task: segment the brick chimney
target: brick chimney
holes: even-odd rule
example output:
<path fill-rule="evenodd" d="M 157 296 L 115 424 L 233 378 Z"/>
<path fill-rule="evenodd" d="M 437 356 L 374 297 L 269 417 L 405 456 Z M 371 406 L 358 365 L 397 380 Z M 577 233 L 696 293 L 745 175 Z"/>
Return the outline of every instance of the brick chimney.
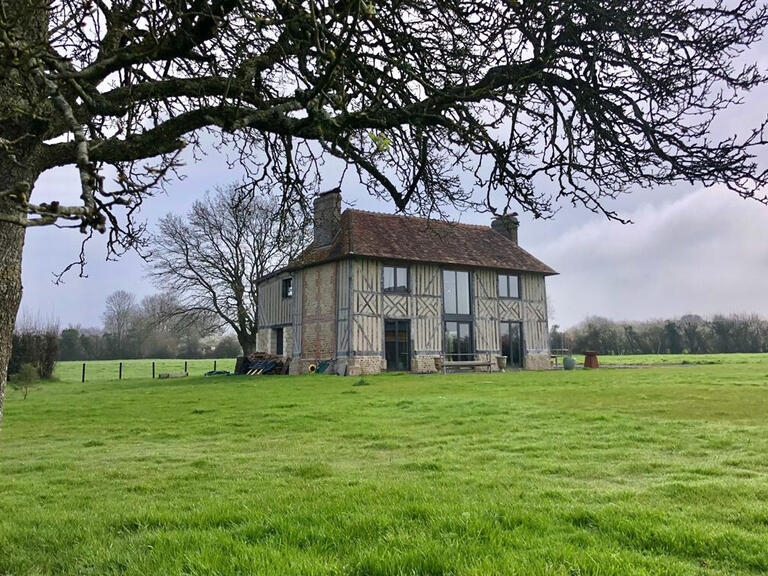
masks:
<path fill-rule="evenodd" d="M 314 200 L 314 244 L 317 246 L 324 246 L 330 244 L 333 240 L 340 228 L 341 208 L 341 192 L 339 187 L 321 194 Z"/>
<path fill-rule="evenodd" d="M 513 213 L 501 215 L 494 218 L 491 224 L 492 229 L 497 232 L 508 238 L 516 245 L 518 244 L 518 233 L 519 221 L 517 217 L 517 213 L 513 211 Z"/>

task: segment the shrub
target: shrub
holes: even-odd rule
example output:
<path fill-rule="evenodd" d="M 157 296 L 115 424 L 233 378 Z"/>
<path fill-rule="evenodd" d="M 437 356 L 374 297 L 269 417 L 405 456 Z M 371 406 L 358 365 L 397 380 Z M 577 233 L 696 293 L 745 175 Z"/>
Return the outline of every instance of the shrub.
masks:
<path fill-rule="evenodd" d="M 18 371 L 9 382 L 12 388 L 23 392 L 23 397 L 25 400 L 30 389 L 38 379 L 38 368 L 34 365 L 29 363 L 25 363 L 20 366 Z"/>
<path fill-rule="evenodd" d="M 221 338 L 215 347 L 213 353 L 213 357 L 218 358 L 230 358 L 239 356 L 242 352 L 242 349 L 236 337 L 228 335 Z"/>
<path fill-rule="evenodd" d="M 34 366 L 40 378 L 48 379 L 52 377 L 59 354 L 59 342 L 58 327 L 53 324 L 46 326 L 39 324 L 23 324 L 20 329 L 13 334 L 11 356 L 8 367 L 8 374 L 18 374 L 26 363 Z"/>

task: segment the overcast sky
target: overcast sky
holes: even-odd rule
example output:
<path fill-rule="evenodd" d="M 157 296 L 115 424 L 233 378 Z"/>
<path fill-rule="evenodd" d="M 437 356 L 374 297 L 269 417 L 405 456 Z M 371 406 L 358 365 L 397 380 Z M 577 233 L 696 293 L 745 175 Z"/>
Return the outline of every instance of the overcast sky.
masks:
<path fill-rule="evenodd" d="M 740 198 L 726 189 L 679 186 L 656 190 L 642 190 L 621 198 L 611 206 L 635 223 L 624 226 L 582 209 L 565 206 L 552 221 L 534 221 L 523 214 L 519 237 L 522 246 L 561 273 L 547 280 L 551 306 L 550 323 L 568 327 L 592 314 L 630 320 L 677 316 L 688 313 L 702 314 L 755 312 L 768 317 L 768 207 Z M 53 275 L 77 257 L 80 241 L 79 232 L 47 228 L 28 230 L 24 254 L 22 309 L 27 313 L 58 319 L 62 327 L 69 325 L 99 326 L 105 297 L 117 289 L 128 289 L 140 297 L 156 290 L 146 278 L 142 260 L 132 253 L 115 262 L 104 261 L 104 243 L 95 238 L 88 250 L 87 279 L 70 272 L 64 285 L 53 285 Z M 241 174 L 228 170 L 224 157 L 214 153 L 186 168 L 186 178 L 169 186 L 169 193 L 147 201 L 142 214 L 150 226 L 167 212 L 184 212 L 207 190 L 238 179 Z M 715 138 L 755 125 L 768 113 L 768 89 L 752 95 L 742 107 L 731 110 L 715 128 Z M 77 200 L 79 183 L 75 171 L 68 169 L 48 172 L 41 177 L 35 188 L 36 199 Z M 395 207 L 368 197 L 351 180 L 342 190 L 344 199 L 359 208 L 389 212 Z M 461 221 L 489 225 L 489 215 L 462 213 Z M 764 68 L 768 62 L 768 43 L 764 41 L 754 55 Z M 337 184 L 330 165 L 329 188 Z M 760 160 L 768 159 L 768 150 Z"/>

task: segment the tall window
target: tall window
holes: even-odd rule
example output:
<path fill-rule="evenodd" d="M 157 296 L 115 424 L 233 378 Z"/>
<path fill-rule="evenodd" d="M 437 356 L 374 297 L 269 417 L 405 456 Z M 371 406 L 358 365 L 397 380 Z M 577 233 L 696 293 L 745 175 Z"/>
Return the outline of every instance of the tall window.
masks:
<path fill-rule="evenodd" d="M 445 323 L 444 342 L 447 361 L 473 360 L 474 346 L 472 335 L 472 315 L 470 281 L 471 276 L 468 271 L 443 270 L 443 279 L 444 309 Z"/>
<path fill-rule="evenodd" d="M 502 355 L 507 357 L 507 367 L 522 367 L 523 363 L 523 350 L 522 325 L 517 322 L 502 322 L 500 326 L 500 344 Z"/>
<path fill-rule="evenodd" d="M 383 266 L 383 291 L 388 292 L 407 292 L 409 289 L 408 267 Z"/>
<path fill-rule="evenodd" d="M 507 298 L 520 299 L 520 283 L 519 276 L 514 275 L 498 274 L 498 292 L 500 298 Z"/>
<path fill-rule="evenodd" d="M 293 279 L 289 277 L 282 280 L 282 298 L 291 298 L 293 295 Z"/>
<path fill-rule="evenodd" d="M 446 315 L 471 315 L 470 280 L 470 273 L 467 271 L 459 271 L 443 270 L 443 277 L 444 303 L 444 311 Z"/>
<path fill-rule="evenodd" d="M 446 359 L 449 361 L 465 361 L 473 359 L 472 326 L 472 322 L 452 321 L 445 321 L 445 345 Z"/>

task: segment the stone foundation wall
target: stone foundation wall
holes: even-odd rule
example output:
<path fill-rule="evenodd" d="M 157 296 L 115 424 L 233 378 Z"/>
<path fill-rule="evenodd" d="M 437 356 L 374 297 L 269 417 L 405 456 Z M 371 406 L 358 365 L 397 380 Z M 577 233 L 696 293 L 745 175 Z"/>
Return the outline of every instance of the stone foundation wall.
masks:
<path fill-rule="evenodd" d="M 547 370 L 551 369 L 551 363 L 549 354 L 529 354 L 524 357 L 524 369 L 529 370 Z"/>
<path fill-rule="evenodd" d="M 288 373 L 294 375 L 307 373 L 309 364 L 317 364 L 321 361 L 330 361 L 331 365 L 326 369 L 325 374 L 335 374 L 342 373 L 346 365 L 346 376 L 358 376 L 386 372 L 386 360 L 380 356 L 371 355 L 369 356 L 355 356 L 351 358 L 341 358 L 337 360 L 328 359 L 322 360 L 292 358 Z M 431 355 L 417 355 L 412 360 L 411 372 L 424 374 L 440 372 L 439 363 L 440 357 Z M 539 354 L 532 354 L 524 357 L 524 370 L 548 370 L 552 367 L 549 355 Z M 490 356 L 491 364 L 491 372 L 498 372 L 497 354 L 477 354 L 476 360 L 487 360 Z M 487 372 L 487 366 L 479 366 L 471 369 L 476 372 Z"/>
<path fill-rule="evenodd" d="M 377 374 L 386 370 L 386 362 L 384 358 L 380 356 L 354 356 L 348 360 L 347 376 L 357 376 L 371 374 Z"/>
<path fill-rule="evenodd" d="M 307 359 L 302 359 L 292 358 L 289 368 L 289 375 L 296 375 L 309 373 L 308 367 L 312 364 L 318 365 L 319 363 L 324 361 L 329 362 L 329 365 L 324 372 L 324 374 L 336 374 L 336 362 L 332 359 L 323 359 L 319 360 Z"/>
<path fill-rule="evenodd" d="M 441 357 L 432 355 L 416 355 L 412 360 L 412 372 L 425 374 L 426 373 L 435 373 L 438 371 L 436 361 Z"/>

